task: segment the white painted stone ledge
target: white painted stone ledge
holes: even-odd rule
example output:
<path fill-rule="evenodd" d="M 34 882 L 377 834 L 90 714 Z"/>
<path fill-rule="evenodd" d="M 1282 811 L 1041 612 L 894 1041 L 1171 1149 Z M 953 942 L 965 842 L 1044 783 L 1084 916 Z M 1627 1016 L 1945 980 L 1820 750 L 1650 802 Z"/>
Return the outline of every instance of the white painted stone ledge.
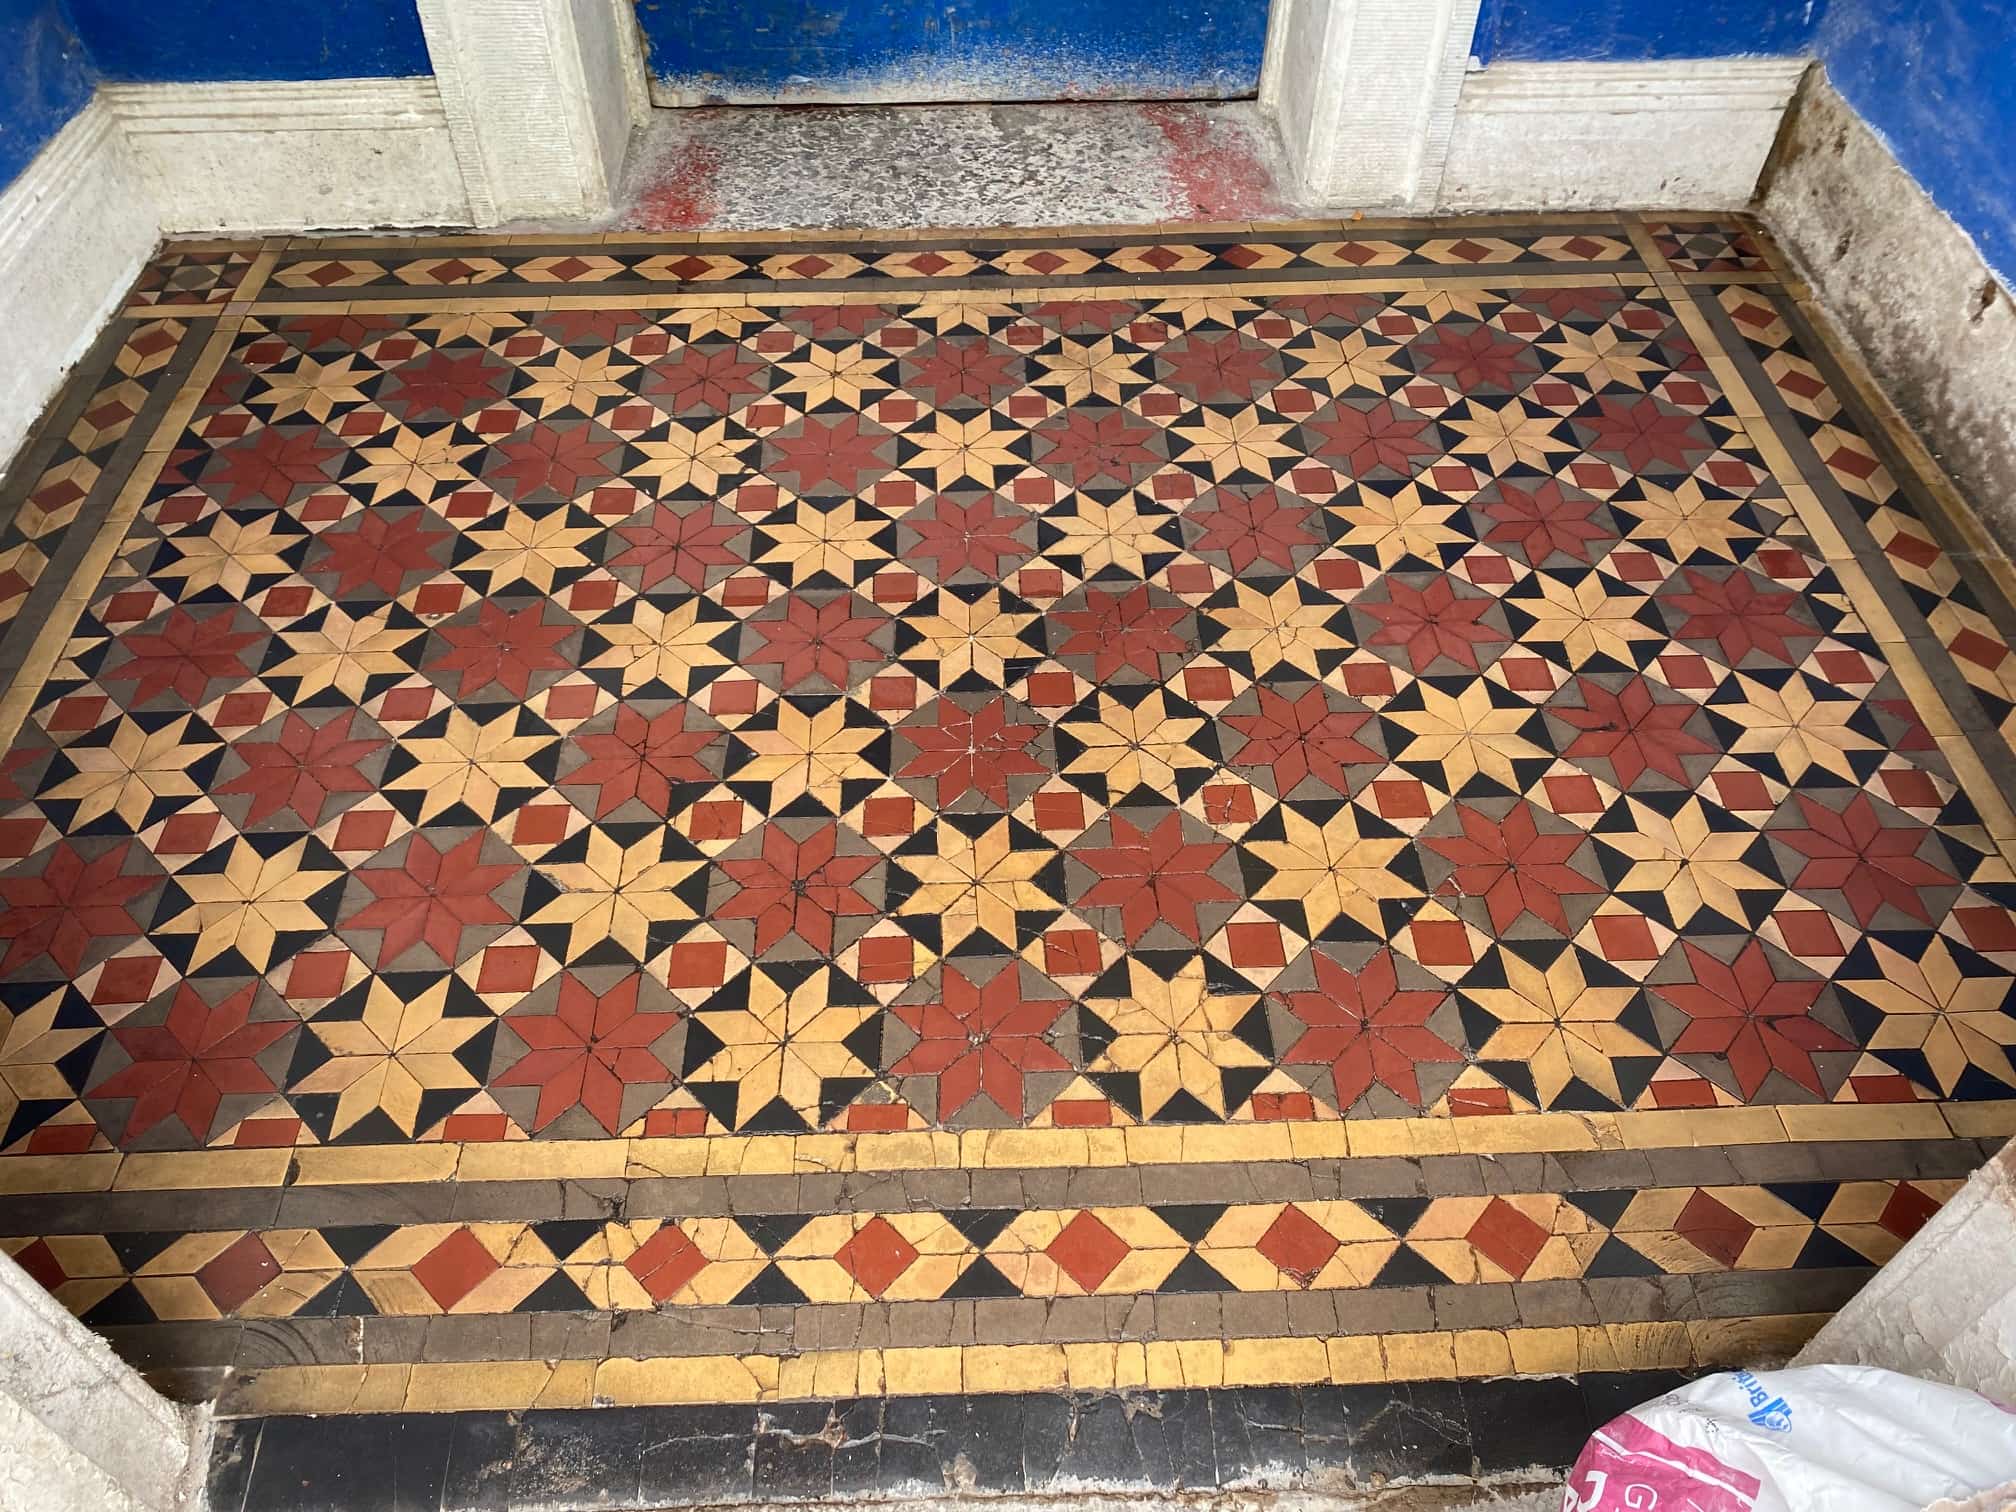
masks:
<path fill-rule="evenodd" d="M 1840 1363 L 1870 1365 L 1970 1389 L 2016 1410 L 2016 1141 L 1992 1158 L 1794 1359 L 1796 1365 Z"/>
<path fill-rule="evenodd" d="M 7 1256 L 0 1255 L 0 1512 L 174 1512 L 199 1505 L 209 1437 L 207 1414 L 168 1403 Z"/>

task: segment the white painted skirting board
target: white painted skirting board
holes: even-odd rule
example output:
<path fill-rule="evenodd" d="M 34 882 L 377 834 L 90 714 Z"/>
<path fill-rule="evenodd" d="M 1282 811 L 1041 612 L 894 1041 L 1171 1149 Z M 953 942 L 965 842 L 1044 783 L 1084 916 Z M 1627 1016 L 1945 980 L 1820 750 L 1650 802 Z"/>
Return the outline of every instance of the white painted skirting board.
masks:
<path fill-rule="evenodd" d="M 1785 111 L 1807 66 L 1806 59 L 1727 59 L 1638 63 L 1505 63 L 1468 74 L 1460 96 L 1436 205 L 1447 210 L 1667 208 L 1732 209 L 1749 205 Z"/>
<path fill-rule="evenodd" d="M 0 363 L 0 467 L 17 450 L 41 409 L 117 307 L 156 244 L 159 220 L 111 110 L 94 100 L 60 132 L 0 196 L 0 323 L 6 360 Z"/>
<path fill-rule="evenodd" d="M 140 176 L 159 211 L 160 230 L 171 235 L 369 227 L 464 226 L 471 224 L 469 201 L 438 88 L 432 77 L 301 82 L 106 86 L 99 98 L 122 125 Z"/>
<path fill-rule="evenodd" d="M 0 196 L 0 321 L 8 361 L 0 365 L 0 468 L 11 458 L 63 378 L 113 313 L 162 235 L 253 234 L 270 231 L 471 224 L 469 201 L 436 82 L 428 77 L 307 82 L 105 86 Z"/>

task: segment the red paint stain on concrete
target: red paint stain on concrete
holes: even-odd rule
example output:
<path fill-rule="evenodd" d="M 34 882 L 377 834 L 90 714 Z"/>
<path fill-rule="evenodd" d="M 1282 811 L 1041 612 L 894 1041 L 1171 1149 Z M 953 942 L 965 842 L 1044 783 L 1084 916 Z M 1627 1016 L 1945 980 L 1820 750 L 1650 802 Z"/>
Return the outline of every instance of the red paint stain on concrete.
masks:
<path fill-rule="evenodd" d="M 1166 165 L 1180 197 L 1174 210 L 1207 221 L 1254 218 L 1281 214 L 1282 207 L 1269 171 L 1238 132 L 1214 130 L 1206 112 L 1180 104 L 1152 104 L 1141 107 L 1145 117 L 1158 129 L 1167 147 Z"/>
<path fill-rule="evenodd" d="M 701 229 L 711 224 L 717 208 L 713 188 L 722 163 L 719 149 L 706 143 L 691 143 L 669 160 L 662 175 L 643 187 L 626 221 L 633 229 L 666 231 Z"/>

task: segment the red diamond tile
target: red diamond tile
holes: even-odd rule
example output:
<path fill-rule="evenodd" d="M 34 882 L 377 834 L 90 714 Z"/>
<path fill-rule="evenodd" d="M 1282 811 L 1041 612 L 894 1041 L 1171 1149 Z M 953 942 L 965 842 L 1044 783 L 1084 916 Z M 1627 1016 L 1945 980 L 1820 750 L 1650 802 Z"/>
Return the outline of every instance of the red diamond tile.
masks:
<path fill-rule="evenodd" d="M 1962 657 L 1988 670 L 1993 670 L 2010 655 L 2008 646 L 1970 628 L 1962 631 L 1948 643 L 1948 648 L 1954 655 Z"/>
<path fill-rule="evenodd" d="M 1755 1225 L 1734 1212 L 1705 1190 L 1696 1189 L 1673 1222 L 1674 1232 L 1724 1267 L 1734 1267 L 1756 1229 Z"/>
<path fill-rule="evenodd" d="M 1522 1278 L 1538 1256 L 1549 1237 L 1548 1231 L 1502 1197 L 1493 1197 L 1466 1234 L 1467 1241 L 1480 1253 L 1514 1278 Z"/>
<path fill-rule="evenodd" d="M 499 1263 L 466 1226 L 457 1229 L 412 1266 L 412 1272 L 429 1294 L 444 1311 L 450 1310 L 499 1268 Z"/>
<path fill-rule="evenodd" d="M 195 1279 L 223 1315 L 231 1315 L 280 1273 L 282 1268 L 258 1234 L 248 1232 L 195 1272 Z"/>
<path fill-rule="evenodd" d="M 1075 928 L 1071 929 L 1053 929 L 1045 934 L 1045 969 L 1052 975 L 1092 975 L 1100 969 L 1101 957 L 1098 935 L 1090 929 Z"/>
<path fill-rule="evenodd" d="M 1426 966 L 1455 966 L 1472 964 L 1474 957 L 1466 928 L 1459 920 L 1416 920 L 1410 927 L 1416 959 Z"/>
<path fill-rule="evenodd" d="M 45 1240 L 38 1239 L 13 1255 L 14 1261 L 33 1279 L 46 1290 L 52 1292 L 69 1279 L 57 1258 Z"/>
<path fill-rule="evenodd" d="M 870 1295 L 879 1299 L 918 1257 L 918 1250 L 879 1214 L 857 1230 L 835 1253 L 835 1261 Z"/>
<path fill-rule="evenodd" d="M 1608 914 L 1597 916 L 1593 922 L 1604 958 L 1620 961 L 1636 961 L 1657 959 L 1659 952 L 1654 942 L 1647 919 L 1637 915 Z"/>
<path fill-rule="evenodd" d="M 657 1230 L 624 1261 L 625 1267 L 657 1302 L 664 1303 L 684 1288 L 709 1262 L 706 1256 L 676 1224 L 667 1223 Z"/>
<path fill-rule="evenodd" d="M 1901 1240 L 1910 1240 L 1938 1210 L 1939 1204 L 1925 1192 L 1908 1182 L 1899 1182 L 1891 1195 L 1877 1221 L 1880 1226 Z"/>
<path fill-rule="evenodd" d="M 1340 1247 L 1340 1241 L 1294 1204 L 1287 1204 L 1258 1240 L 1256 1246 L 1260 1253 L 1299 1286 L 1306 1289 Z"/>
<path fill-rule="evenodd" d="M 1231 964 L 1237 968 L 1286 966 L 1286 955 L 1280 926 L 1271 922 L 1234 923 L 1227 928 L 1227 946 Z"/>
<path fill-rule="evenodd" d="M 1080 1211 L 1047 1246 L 1046 1253 L 1086 1294 L 1095 1291 L 1130 1252 L 1130 1246 L 1089 1211 Z"/>

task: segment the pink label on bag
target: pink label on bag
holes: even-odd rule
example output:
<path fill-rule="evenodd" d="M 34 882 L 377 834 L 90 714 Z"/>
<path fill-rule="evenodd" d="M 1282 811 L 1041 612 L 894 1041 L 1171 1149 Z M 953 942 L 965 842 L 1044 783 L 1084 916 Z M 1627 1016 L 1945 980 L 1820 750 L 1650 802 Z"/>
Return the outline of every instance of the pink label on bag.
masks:
<path fill-rule="evenodd" d="M 1628 1413 L 1598 1430 L 1584 1448 L 1568 1478 L 1562 1512 L 1645 1512 L 1649 1509 L 1669 1509 L 1673 1512 L 1750 1512 L 1762 1484 L 1758 1478 L 1730 1466 L 1706 1450 L 1680 1446 Z"/>

